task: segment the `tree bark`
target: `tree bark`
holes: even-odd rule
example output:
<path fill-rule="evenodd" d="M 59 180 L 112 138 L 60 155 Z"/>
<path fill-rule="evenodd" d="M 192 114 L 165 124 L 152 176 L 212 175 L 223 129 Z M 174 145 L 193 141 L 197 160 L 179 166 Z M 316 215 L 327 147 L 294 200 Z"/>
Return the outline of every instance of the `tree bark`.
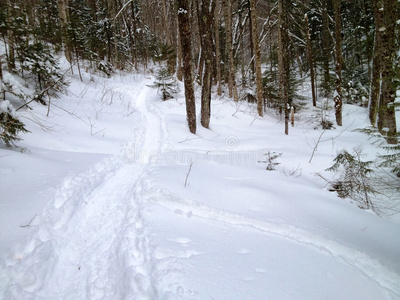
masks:
<path fill-rule="evenodd" d="M 217 94 L 220 96 L 222 94 L 221 81 L 221 60 L 220 47 L 219 26 L 219 17 L 221 10 L 221 6 L 219 5 L 220 1 L 219 0 L 215 0 L 215 4 L 216 6 L 214 18 L 215 26 L 214 24 L 215 30 L 215 50 L 216 58 L 217 86 Z"/>
<path fill-rule="evenodd" d="M 58 10 L 61 27 L 61 34 L 64 51 L 67 60 L 70 64 L 72 61 L 72 52 L 70 44 L 68 38 L 68 31 L 67 33 L 68 25 L 68 0 L 58 0 Z"/>
<path fill-rule="evenodd" d="M 379 1 L 374 1 L 373 4 L 374 15 L 375 29 L 374 48 L 372 73 L 370 87 L 369 112 L 369 118 L 372 126 L 376 127 L 378 111 L 380 92 L 380 86 L 382 63 L 381 59 L 382 45 L 382 32 L 378 29 L 383 27 L 383 6 L 381 11 L 381 5 L 384 3 Z"/>
<path fill-rule="evenodd" d="M 250 81 L 253 82 L 254 78 L 255 70 L 255 66 L 253 58 L 254 54 L 253 33 L 252 35 L 252 18 L 250 13 L 249 19 L 250 17 L 249 27 L 249 31 L 250 49 L 250 58 L 251 56 L 250 68 L 251 72 L 250 73 Z M 251 6 L 250 0 L 248 0 L 248 7 L 252 7 Z"/>
<path fill-rule="evenodd" d="M 0 99 L 5 100 L 5 90 L 3 88 L 3 84 L 1 84 L 1 83 L 3 80 L 3 74 L 2 63 L 2 59 L 0 55 L 0 98 Z"/>
<path fill-rule="evenodd" d="M 387 136 L 387 142 L 391 144 L 397 144 L 396 129 L 396 120 L 394 103 L 396 95 L 396 69 L 395 71 L 396 63 L 396 32 L 395 30 L 397 18 L 397 8 L 396 0 L 377 0 L 379 4 L 383 4 L 384 22 L 384 27 L 378 27 L 377 30 L 382 30 L 382 51 L 381 55 L 382 59 L 381 86 L 381 95 L 379 104 L 378 121 L 378 129 L 382 134 Z"/>
<path fill-rule="evenodd" d="M 250 0 L 251 29 L 253 41 L 253 44 L 255 52 L 255 61 L 256 81 L 256 85 L 257 107 L 258 113 L 262 118 L 264 112 L 263 107 L 263 91 L 262 84 L 261 61 L 261 57 L 259 41 L 259 37 L 257 27 L 256 1 L 257 0 Z"/>
<path fill-rule="evenodd" d="M 288 135 L 289 131 L 289 124 L 290 112 L 292 108 L 292 104 L 289 95 L 289 91 L 288 87 L 289 81 L 289 55 L 288 51 L 289 43 L 288 33 L 287 14 L 288 5 L 287 0 L 278 0 L 278 59 L 279 79 L 280 97 L 282 102 L 284 106 L 285 118 L 285 134 Z"/>
<path fill-rule="evenodd" d="M 330 61 L 330 45 L 329 38 L 330 40 L 329 29 L 329 25 L 328 4 L 328 0 L 322 0 L 322 20 L 323 24 L 322 29 L 322 39 L 323 69 L 324 75 L 322 87 L 323 91 L 323 96 L 328 97 L 331 90 L 330 83 L 329 63 Z"/>
<path fill-rule="evenodd" d="M 200 15 L 199 22 L 200 28 L 209 29 L 201 31 L 202 35 L 201 39 L 205 68 L 203 76 L 202 86 L 201 105 L 201 123 L 204 128 L 209 128 L 210 118 L 211 101 L 212 71 L 212 50 L 213 34 L 211 29 L 212 25 L 215 4 L 213 0 L 201 0 Z"/>
<path fill-rule="evenodd" d="M 181 81 L 183 80 L 182 63 L 182 50 L 180 37 L 179 30 L 179 25 L 177 28 L 177 77 L 179 81 Z"/>
<path fill-rule="evenodd" d="M 335 69 L 336 73 L 336 92 L 334 97 L 334 101 L 336 122 L 338 126 L 342 126 L 342 107 L 343 103 L 342 88 L 342 66 L 343 62 L 342 51 L 341 23 L 341 0 L 333 0 L 334 13 L 335 21 L 335 47 L 336 65 Z"/>
<path fill-rule="evenodd" d="M 189 13 L 189 7 L 188 0 L 177 0 L 177 12 L 178 16 L 179 28 L 183 58 L 183 70 L 185 93 L 186 105 L 187 119 L 190 132 L 194 134 L 196 133 L 196 112 L 194 91 L 193 87 L 192 70 L 191 40 L 191 33 Z"/>
<path fill-rule="evenodd" d="M 310 78 L 311 80 L 312 98 L 313 105 L 315 108 L 317 99 L 316 98 L 315 80 L 314 65 L 314 61 L 313 57 L 311 39 L 309 26 L 308 17 L 306 13 L 305 16 L 305 21 L 306 33 L 307 53 L 308 59 L 310 67 Z"/>
<path fill-rule="evenodd" d="M 8 67 L 10 71 L 16 70 L 15 69 L 15 50 L 14 35 L 12 30 L 8 30 L 7 33 L 9 50 L 8 57 Z M 14 14 L 14 1 L 8 0 L 8 5 L 7 20 L 10 24 L 11 22 L 11 15 Z"/>
<path fill-rule="evenodd" d="M 236 85 L 235 74 L 234 58 L 233 51 L 234 51 L 232 37 L 232 5 L 231 0 L 223 0 L 224 13 L 225 17 L 226 42 L 227 49 L 228 53 L 229 67 L 228 71 L 229 89 L 229 97 L 231 98 L 233 97 L 235 101 L 238 101 L 238 97 Z"/>

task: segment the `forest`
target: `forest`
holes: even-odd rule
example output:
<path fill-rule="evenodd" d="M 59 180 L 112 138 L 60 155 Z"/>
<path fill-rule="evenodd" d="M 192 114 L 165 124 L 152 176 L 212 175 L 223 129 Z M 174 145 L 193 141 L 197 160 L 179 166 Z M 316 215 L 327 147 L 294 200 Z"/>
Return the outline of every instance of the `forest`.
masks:
<path fill-rule="evenodd" d="M 215 86 L 219 96 L 224 86 L 234 101 L 256 101 L 259 117 L 269 108 L 280 110 L 285 119 L 285 133 L 289 134 L 289 118 L 296 110 L 297 100 L 301 98 L 295 91 L 300 81 L 311 80 L 312 104 L 316 107 L 317 98 L 331 98 L 334 103 L 336 126 L 342 126 L 342 102 L 368 106 L 371 125 L 392 144 L 397 144 L 395 102 L 399 79 L 399 1 L 327 1 L 248 1 L 211 1 L 144 1 L 134 0 L 124 3 L 120 1 L 9 1 L 1 2 L 1 30 L 4 46 L 1 64 L 2 95 L 5 101 L 8 92 L 24 99 L 24 95 L 10 82 L 7 74 L 17 73 L 33 81 L 37 92 L 32 100 L 46 103 L 45 96 L 51 97 L 63 87 L 64 82 L 54 54 L 63 51 L 69 63 L 78 67 L 79 73 L 82 61 L 87 61 L 92 69 L 100 71 L 110 76 L 114 69 L 132 70 L 147 69 L 149 62 L 165 62 L 168 70 L 163 76 L 174 75 L 181 82 L 184 77 L 188 123 L 191 133 L 196 132 L 193 82 L 202 86 L 201 103 L 201 125 L 209 128 L 211 89 Z M 16 130 L 23 130 L 22 125 L 17 122 Z M 3 130 L 4 141 L 10 130 Z"/>
<path fill-rule="evenodd" d="M 399 234 L 400 230 L 400 0 L 0 0 L 0 190 L 6 191 L 0 202 L 3 231 L 0 235 L 0 296 L 6 299 L 222 299 L 278 299 L 293 296 L 297 299 L 321 298 L 331 291 L 333 299 L 394 299 L 400 296 Z M 321 267 L 321 291 L 307 285 L 296 295 L 298 281 L 290 276 L 287 294 L 270 293 L 282 289 L 279 277 L 298 273 L 302 250 L 306 261 Z M 207 257 L 205 265 L 211 269 L 220 263 L 221 274 L 212 275 L 200 267 L 209 242 L 222 262 Z M 271 265 L 272 257 L 281 251 L 294 258 L 294 269 Z M 242 276 L 238 284 L 227 275 L 240 273 L 260 260 L 273 269 L 254 267 L 256 275 Z M 265 255 L 255 250 L 264 239 L 274 244 Z M 324 278 L 329 269 L 344 280 L 334 283 Z M 229 265 L 237 255 L 243 257 L 249 253 L 247 262 Z M 346 281 L 361 287 L 371 285 L 364 292 L 349 285 L 337 290 Z M 260 274 L 272 277 L 268 293 Z M 195 271 L 188 271 L 184 258 L 193 262 Z M 13 250 L 30 240 L 34 246 Z M 240 249 L 233 254 L 227 251 L 231 244 Z M 318 261 L 313 260 L 314 249 L 320 249 Z M 203 236 L 202 227 L 209 229 L 211 237 Z M 315 272 L 304 267 L 308 280 Z M 164 229 L 170 226 L 174 235 L 170 238 Z M 241 229 L 253 230 L 248 238 Z M 47 254 L 51 259 L 39 267 Z M 321 251 L 330 254 L 329 259 L 322 257 Z M 3 258 L 12 251 L 14 259 Z M 221 230 L 226 225 L 227 238 Z M 110 246 L 104 242 L 112 236 Z M 191 250 L 196 241 L 199 249 Z M 66 269 L 66 282 L 61 284 Z"/>

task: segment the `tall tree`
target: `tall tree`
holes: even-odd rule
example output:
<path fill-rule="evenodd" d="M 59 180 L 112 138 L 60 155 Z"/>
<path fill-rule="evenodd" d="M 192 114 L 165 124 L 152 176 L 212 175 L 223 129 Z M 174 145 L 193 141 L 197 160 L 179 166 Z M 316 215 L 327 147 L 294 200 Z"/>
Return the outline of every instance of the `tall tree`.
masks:
<path fill-rule="evenodd" d="M 8 41 L 8 67 L 11 71 L 15 69 L 15 43 L 13 30 L 11 28 L 7 31 Z M 12 24 L 12 19 L 15 14 L 14 4 L 12 0 L 8 0 L 8 10 L 9 10 L 7 14 L 7 22 L 9 26 Z"/>
<path fill-rule="evenodd" d="M 322 56 L 323 64 L 323 80 L 322 84 L 323 94 L 324 97 L 328 97 L 330 93 L 331 89 L 330 84 L 331 79 L 330 78 L 330 69 L 329 67 L 331 50 L 330 49 L 330 36 L 329 23 L 328 4 L 328 0 L 322 0 L 322 52 L 323 58 Z"/>
<path fill-rule="evenodd" d="M 201 28 L 208 28 L 208 30 L 201 30 L 202 35 L 201 40 L 205 64 L 205 68 L 203 76 L 202 86 L 201 105 L 201 123 L 204 128 L 209 128 L 210 118 L 211 101 L 212 71 L 212 63 L 213 57 L 212 48 L 213 38 L 212 25 L 215 6 L 215 2 L 212 0 L 201 0 L 199 13 L 200 11 L 201 18 L 199 18 Z"/>
<path fill-rule="evenodd" d="M 192 70 L 191 40 L 191 32 L 189 15 L 189 7 L 188 0 L 177 0 L 177 10 L 179 26 L 179 30 L 182 50 L 183 58 L 183 70 L 185 93 L 186 104 L 187 120 L 190 132 L 194 134 L 196 133 L 196 115 L 195 98 L 193 85 Z"/>
<path fill-rule="evenodd" d="M 306 39 L 307 55 L 309 64 L 310 74 L 311 85 L 312 97 L 313 106 L 315 107 L 317 102 L 316 95 L 315 82 L 314 61 L 312 49 L 311 38 L 308 17 L 307 12 L 305 15 L 305 19 Z"/>
<path fill-rule="evenodd" d="M 371 80 L 370 84 L 369 109 L 369 118 L 372 126 L 376 126 L 378 111 L 379 104 L 381 75 L 382 61 L 381 55 L 382 49 L 382 31 L 378 29 L 383 27 L 383 7 L 380 6 L 384 3 L 380 1 L 373 1 L 374 13 L 375 26 L 374 43 L 374 47 L 373 62 Z"/>
<path fill-rule="evenodd" d="M 393 144 L 397 143 L 396 130 L 396 120 L 394 103 L 396 96 L 396 72 L 395 68 L 397 64 L 396 59 L 396 55 L 398 50 L 396 47 L 396 24 L 398 16 L 398 8 L 396 0 L 377 0 L 379 7 L 384 11 L 383 27 L 378 24 L 377 29 L 382 31 L 382 39 L 381 56 L 382 60 L 381 79 L 381 95 L 379 103 L 378 122 L 378 129 L 382 134 L 387 136 L 387 142 Z"/>
<path fill-rule="evenodd" d="M 234 51 L 234 47 L 232 37 L 232 4 L 230 0 L 224 0 L 222 5 L 224 8 L 225 23 L 226 39 L 226 46 L 228 54 L 229 68 L 228 67 L 229 93 L 229 97 L 231 98 L 233 97 L 235 101 L 238 101 L 238 96 L 236 84 L 235 74 Z"/>
<path fill-rule="evenodd" d="M 288 135 L 289 131 L 289 120 L 290 112 L 292 108 L 292 101 L 289 95 L 289 47 L 288 24 L 288 0 L 278 0 L 278 55 L 279 82 L 280 96 L 281 101 L 284 106 L 285 118 L 285 134 Z"/>
<path fill-rule="evenodd" d="M 221 79 L 221 63 L 220 42 L 219 30 L 220 26 L 220 17 L 221 9 L 220 0 L 215 0 L 215 5 L 216 5 L 214 18 L 214 22 L 215 44 L 215 49 L 216 71 L 217 93 L 219 96 L 222 94 Z"/>
<path fill-rule="evenodd" d="M 68 0 L 58 0 L 58 5 L 59 15 L 61 27 L 61 31 L 62 43 L 67 61 L 71 63 L 72 61 L 72 52 L 68 37 Z"/>
<path fill-rule="evenodd" d="M 256 82 L 257 108 L 259 116 L 263 116 L 264 109 L 263 108 L 263 91 L 262 84 L 261 61 L 261 54 L 259 42 L 259 36 L 257 26 L 256 2 L 256 0 L 250 0 L 251 29 L 254 49 L 255 51 L 255 60 Z"/>
<path fill-rule="evenodd" d="M 338 126 L 342 126 L 342 107 L 343 103 L 342 86 L 342 66 L 343 62 L 342 51 L 341 13 L 341 0 L 333 0 L 334 13 L 335 19 L 335 49 L 336 65 L 335 69 L 336 73 L 336 92 L 334 96 L 336 122 Z"/>

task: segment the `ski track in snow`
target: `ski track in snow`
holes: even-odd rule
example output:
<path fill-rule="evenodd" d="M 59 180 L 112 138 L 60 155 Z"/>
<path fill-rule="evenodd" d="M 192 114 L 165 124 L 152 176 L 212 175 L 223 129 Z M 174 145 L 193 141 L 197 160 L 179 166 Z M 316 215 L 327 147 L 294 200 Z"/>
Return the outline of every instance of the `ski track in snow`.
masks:
<path fill-rule="evenodd" d="M 139 114 L 136 133 L 132 141 L 126 145 L 122 155 L 107 159 L 90 170 L 76 177 L 65 180 L 62 186 L 57 190 L 54 203 L 46 209 L 36 232 L 24 249 L 6 262 L 6 268 L 8 283 L 3 293 L 5 299 L 178 299 L 184 292 L 182 286 L 175 290 L 163 290 L 160 284 L 166 274 L 158 269 L 158 264 L 165 263 L 163 256 L 157 255 L 157 249 L 150 244 L 151 234 L 146 228 L 146 221 L 142 216 L 143 207 L 148 203 L 159 205 L 172 211 L 177 211 L 220 224 L 237 228 L 247 228 L 294 241 L 337 258 L 339 262 L 351 265 L 394 295 L 400 296 L 400 279 L 399 275 L 387 269 L 377 260 L 358 250 L 348 247 L 340 242 L 321 237 L 302 229 L 289 224 L 280 224 L 252 218 L 207 206 L 189 199 L 183 199 L 168 190 L 158 189 L 147 176 L 148 171 L 157 163 L 157 157 L 168 148 L 167 130 L 162 114 L 154 105 L 150 107 L 148 99 L 156 94 L 146 84 L 150 83 L 150 79 L 144 79 L 138 90 L 126 85 L 115 88 L 130 96 Z M 179 270 L 174 268 L 169 272 L 175 272 L 174 281 L 179 280 Z M 179 258 L 179 253 L 175 253 L 175 258 Z M 180 243 L 188 243 L 182 239 Z"/>
<path fill-rule="evenodd" d="M 125 85 L 118 89 L 130 96 L 140 115 L 137 130 L 133 141 L 127 145 L 121 155 L 104 161 L 78 177 L 66 179 L 61 187 L 57 190 L 54 203 L 45 210 L 41 224 L 31 240 L 20 253 L 6 262 L 6 270 L 9 283 L 3 294 L 5 299 L 158 299 L 157 281 L 154 277 L 154 261 L 147 234 L 141 214 L 142 198 L 142 176 L 146 171 L 146 166 L 160 150 L 163 128 L 160 119 L 148 110 L 146 102 L 152 90 L 146 86 L 150 80 L 143 80 L 139 92 Z"/>
<path fill-rule="evenodd" d="M 400 276 L 394 272 L 389 270 L 377 260 L 358 250 L 347 246 L 339 242 L 322 237 L 292 225 L 270 222 L 233 213 L 208 206 L 193 200 L 180 198 L 169 191 L 164 189 L 160 190 L 147 184 L 146 201 L 160 205 L 169 210 L 179 214 L 197 217 L 206 220 L 237 228 L 243 228 L 255 230 L 263 233 L 277 236 L 311 247 L 317 251 L 330 255 L 342 262 L 350 265 L 377 283 L 384 289 L 393 295 L 393 299 L 397 299 L 400 295 Z M 161 193 L 164 197 L 159 197 Z"/>

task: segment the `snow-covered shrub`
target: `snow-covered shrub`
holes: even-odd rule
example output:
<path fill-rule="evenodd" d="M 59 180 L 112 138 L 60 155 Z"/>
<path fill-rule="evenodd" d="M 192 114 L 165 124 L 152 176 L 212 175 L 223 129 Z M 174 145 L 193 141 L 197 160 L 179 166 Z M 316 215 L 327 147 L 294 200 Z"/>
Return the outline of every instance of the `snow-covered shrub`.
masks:
<path fill-rule="evenodd" d="M 276 160 L 282 156 L 282 153 L 270 152 L 269 150 L 267 153 L 263 154 L 264 159 L 258 162 L 263 163 L 267 164 L 266 165 L 266 170 L 271 171 L 275 170 L 275 167 L 280 164 L 280 163 Z"/>
<path fill-rule="evenodd" d="M 26 45 L 24 48 L 19 49 L 18 56 L 20 61 L 22 70 L 28 74 L 34 75 L 38 92 L 48 88 L 46 95 L 55 97 L 57 93 L 62 92 L 67 84 L 64 80 L 60 71 L 57 60 L 50 49 L 45 43 L 38 42 Z M 43 94 L 35 100 L 45 105 L 46 103 L 43 98 L 45 95 Z"/>
<path fill-rule="evenodd" d="M 25 100 L 30 96 L 29 94 L 29 90 L 26 88 L 20 83 L 15 75 L 7 72 L 4 72 L 2 80 L 0 81 L 1 87 L 0 87 L 3 91 L 11 94 L 23 100 Z"/>
<path fill-rule="evenodd" d="M 160 68 L 157 75 L 156 74 L 156 79 L 152 85 L 150 85 L 150 87 L 158 89 L 159 92 L 161 92 L 162 100 L 164 101 L 173 98 L 173 94 L 179 93 L 179 88 L 177 83 L 175 79 L 169 72 L 167 68 L 163 67 L 161 68 Z"/>
<path fill-rule="evenodd" d="M 277 73 L 275 69 L 271 71 L 267 70 L 266 70 L 263 75 L 262 83 L 263 89 L 263 96 L 267 101 L 267 106 L 270 108 L 274 108 L 276 109 L 280 107 L 279 91 L 278 89 L 279 85 L 277 83 Z"/>
<path fill-rule="evenodd" d="M 0 140 L 7 146 L 12 146 L 15 142 L 20 140 L 17 134 L 21 132 L 25 133 L 29 131 L 25 127 L 23 123 L 18 119 L 14 109 L 9 101 L 5 100 L 0 102 Z"/>
<path fill-rule="evenodd" d="M 97 69 L 102 72 L 108 77 L 112 77 L 111 76 L 114 72 L 113 66 L 108 62 L 103 60 L 98 63 Z"/>
<path fill-rule="evenodd" d="M 331 101 L 327 98 L 324 98 L 317 102 L 317 106 L 314 110 L 310 117 L 309 117 L 307 121 L 314 129 L 318 129 L 329 130 L 334 128 L 334 125 L 331 119 L 332 109 L 333 109 L 332 104 L 333 101 Z"/>
<path fill-rule="evenodd" d="M 400 178 L 400 145 L 398 144 L 393 146 L 394 145 L 384 147 L 388 152 L 387 154 L 381 155 L 378 156 L 379 164 L 380 167 L 389 168 L 391 172 L 395 174 L 396 176 Z"/>
<path fill-rule="evenodd" d="M 377 207 L 375 207 L 373 199 L 379 192 L 374 188 L 372 176 L 373 172 L 373 161 L 362 161 L 362 150 L 360 146 L 353 149 L 353 153 L 349 153 L 348 151 L 344 150 L 338 154 L 334 160 L 334 164 L 325 171 L 335 172 L 339 173 L 339 179 L 329 183 L 331 184 L 332 190 L 336 191 L 339 197 L 344 198 L 348 197 L 358 202 L 361 208 L 370 209 L 377 211 Z"/>

